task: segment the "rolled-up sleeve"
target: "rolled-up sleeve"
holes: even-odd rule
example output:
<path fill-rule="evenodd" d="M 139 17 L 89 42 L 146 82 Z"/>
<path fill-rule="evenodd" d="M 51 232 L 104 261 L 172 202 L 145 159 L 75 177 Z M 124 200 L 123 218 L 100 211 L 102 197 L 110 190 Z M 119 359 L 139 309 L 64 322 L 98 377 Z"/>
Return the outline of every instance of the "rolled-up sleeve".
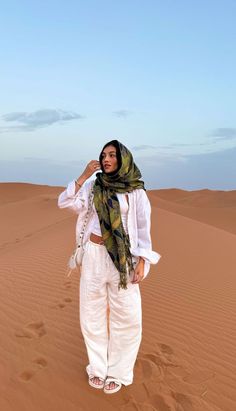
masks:
<path fill-rule="evenodd" d="M 151 231 L 150 233 L 151 227 L 151 205 L 146 193 L 143 189 L 139 189 L 137 193 L 137 205 L 136 209 L 137 217 L 138 244 L 138 247 L 133 251 L 133 255 L 143 257 L 148 263 L 153 264 L 157 263 L 161 257 L 158 253 L 152 250 Z"/>
<path fill-rule="evenodd" d="M 58 207 L 62 209 L 64 208 L 68 208 L 69 209 L 77 214 L 79 214 L 83 208 L 87 206 L 88 198 L 88 191 L 91 184 L 91 182 L 85 182 L 79 190 L 75 194 L 75 181 L 71 181 L 68 185 L 66 189 L 59 195 L 58 200 Z"/>

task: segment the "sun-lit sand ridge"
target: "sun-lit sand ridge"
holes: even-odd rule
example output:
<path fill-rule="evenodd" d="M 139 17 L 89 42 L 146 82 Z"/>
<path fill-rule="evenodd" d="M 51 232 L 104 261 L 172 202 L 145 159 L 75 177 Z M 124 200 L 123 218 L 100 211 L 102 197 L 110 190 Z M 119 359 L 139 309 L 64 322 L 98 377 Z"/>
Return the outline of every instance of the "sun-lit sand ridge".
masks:
<path fill-rule="evenodd" d="M 0 317 L 1 336 L 0 343 L 0 409 L 4 411 L 40 411 L 118 410 L 127 411 L 137 410 L 144 411 L 236 411 L 236 300 L 235 295 L 236 275 L 236 190 L 228 192 L 207 190 L 187 191 L 175 189 L 148 191 L 152 206 L 152 228 L 153 248 L 163 256 L 157 266 L 153 266 L 148 278 L 141 285 L 143 304 L 143 338 L 135 370 L 134 385 L 123 388 L 117 395 L 109 396 L 88 386 L 85 371 L 87 359 L 79 325 L 79 305 L 78 298 L 79 276 L 76 272 L 70 279 L 65 277 L 67 260 L 74 246 L 74 239 L 76 215 L 57 208 L 57 196 L 64 188 L 15 183 L 0 183 L 0 214 L 1 226 L 0 249 L 1 274 Z"/>

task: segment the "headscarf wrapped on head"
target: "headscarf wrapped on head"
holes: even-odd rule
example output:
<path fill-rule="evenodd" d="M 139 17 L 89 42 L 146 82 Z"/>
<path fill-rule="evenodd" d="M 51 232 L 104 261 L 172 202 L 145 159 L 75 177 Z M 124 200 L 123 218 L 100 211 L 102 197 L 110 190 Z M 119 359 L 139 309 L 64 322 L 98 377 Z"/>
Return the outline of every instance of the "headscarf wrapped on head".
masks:
<path fill-rule="evenodd" d="M 134 162 L 131 152 L 121 143 L 117 140 L 112 140 L 104 146 L 100 154 L 99 159 L 102 168 L 102 172 L 97 173 L 94 188 L 94 203 L 99 218 L 103 240 L 109 254 L 113 262 L 120 274 L 119 288 L 127 289 L 127 277 L 133 269 L 132 258 L 130 251 L 130 240 L 124 229 L 122 222 L 119 202 L 116 193 L 125 193 L 130 192 L 136 189 L 144 189 L 144 182 L 140 180 L 141 176 L 140 171 Z M 116 152 L 118 164 L 118 169 L 111 173 L 105 173 L 102 164 L 102 155 L 104 148 L 110 145 L 116 147 Z"/>

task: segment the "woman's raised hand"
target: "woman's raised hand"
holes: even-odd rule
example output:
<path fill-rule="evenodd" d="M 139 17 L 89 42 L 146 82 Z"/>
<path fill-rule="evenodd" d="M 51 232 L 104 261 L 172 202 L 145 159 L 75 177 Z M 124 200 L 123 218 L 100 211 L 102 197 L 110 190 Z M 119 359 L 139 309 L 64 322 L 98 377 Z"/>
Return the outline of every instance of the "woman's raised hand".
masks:
<path fill-rule="evenodd" d="M 75 181 L 76 185 L 75 190 L 75 195 L 79 189 L 83 184 L 93 173 L 97 171 L 101 168 L 100 165 L 99 161 L 95 160 L 91 160 L 87 165 L 83 172 Z"/>
<path fill-rule="evenodd" d="M 99 161 L 95 160 L 91 160 L 87 165 L 84 171 L 83 172 L 84 177 L 88 178 L 95 172 L 99 170 L 100 170 L 101 167 Z"/>

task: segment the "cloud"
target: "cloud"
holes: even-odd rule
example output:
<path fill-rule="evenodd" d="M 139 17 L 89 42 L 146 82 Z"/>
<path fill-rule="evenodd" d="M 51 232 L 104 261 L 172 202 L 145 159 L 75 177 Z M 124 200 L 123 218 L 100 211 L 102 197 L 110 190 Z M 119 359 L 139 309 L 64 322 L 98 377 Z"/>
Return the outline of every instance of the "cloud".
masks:
<path fill-rule="evenodd" d="M 157 147 L 150 145 L 137 145 L 139 146 L 134 146 L 133 145 L 132 150 L 137 151 L 145 150 L 150 149 L 156 149 Z"/>
<path fill-rule="evenodd" d="M 132 149 L 133 151 L 152 150 L 160 150 L 165 149 L 172 150 L 179 147 L 186 147 L 201 146 L 210 145 L 213 143 L 205 142 L 203 143 L 172 143 L 168 145 L 161 145 L 157 146 L 147 145 L 143 145 L 133 146 Z"/>
<path fill-rule="evenodd" d="M 153 146 L 151 145 L 143 145 L 133 146 L 132 149 L 134 151 L 153 150 L 168 149 L 173 149 L 176 147 L 183 147 L 187 146 L 200 145 L 198 144 L 194 144 L 176 143 L 172 143 L 174 144 L 166 145 Z"/>
<path fill-rule="evenodd" d="M 218 141 L 219 140 L 231 140 L 236 138 L 236 128 L 216 128 L 218 129 L 213 130 L 211 134 L 208 136 L 213 137 Z"/>
<path fill-rule="evenodd" d="M 156 168 L 157 169 L 168 163 L 171 167 L 175 164 L 181 163 L 187 161 L 186 156 L 181 153 L 177 153 L 159 152 L 158 153 L 137 157 L 137 159 L 135 159 L 135 162 L 140 162 L 145 166 L 149 167 L 152 166 Z"/>
<path fill-rule="evenodd" d="M 174 143 L 169 146 L 169 148 L 180 147 L 185 147 L 200 146 L 204 146 L 208 145 L 208 146 L 212 144 L 212 142 L 208 143 L 210 142 L 204 142 L 200 143 Z M 215 143 L 214 141 L 213 143 Z M 162 147 L 164 147 L 163 145 Z M 167 145 L 166 147 L 168 147 Z"/>
<path fill-rule="evenodd" d="M 13 125 L 2 127 L 0 127 L 0 132 L 25 131 L 32 131 L 39 128 L 50 126 L 56 123 L 65 123 L 63 122 L 68 121 L 85 118 L 83 116 L 74 112 L 66 111 L 58 109 L 44 109 L 33 112 L 14 112 L 3 115 L 2 118 L 4 121 L 9 123 L 14 122 L 20 123 L 20 125 Z"/>
<path fill-rule="evenodd" d="M 174 143 L 170 145 L 172 146 L 170 147 L 185 147 L 198 146 L 201 144 L 199 143 Z"/>
<path fill-rule="evenodd" d="M 127 118 L 131 113 L 131 111 L 123 109 L 115 111 L 114 110 L 113 114 L 118 117 L 123 118 Z"/>

